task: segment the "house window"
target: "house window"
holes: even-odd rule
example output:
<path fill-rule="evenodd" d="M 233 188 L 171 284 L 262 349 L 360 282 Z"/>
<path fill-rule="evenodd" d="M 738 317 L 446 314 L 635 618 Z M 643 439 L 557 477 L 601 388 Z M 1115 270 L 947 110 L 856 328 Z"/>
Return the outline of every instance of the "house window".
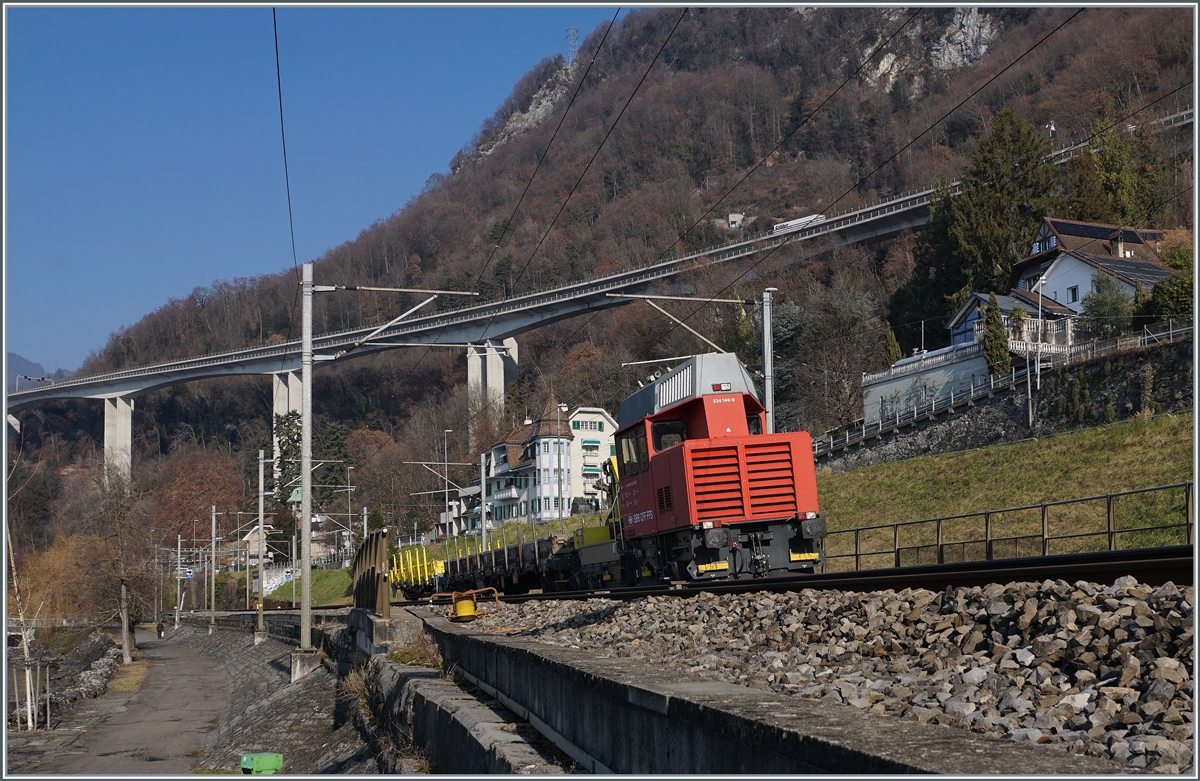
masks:
<path fill-rule="evenodd" d="M 545 454 L 549 454 L 550 452 L 550 445 L 549 441 L 547 441 L 543 443 L 543 453 Z"/>
<path fill-rule="evenodd" d="M 1078 302 L 1079 298 L 1078 293 L 1078 286 L 1072 286 L 1067 289 L 1067 293 L 1068 303 L 1073 303 Z"/>
<path fill-rule="evenodd" d="M 527 502 L 522 501 L 520 507 L 521 505 L 520 514 L 523 516 L 527 514 Z"/>
<path fill-rule="evenodd" d="M 1057 246 L 1057 237 L 1053 235 L 1049 237 L 1047 244 L 1048 248 L 1053 248 Z"/>
<path fill-rule="evenodd" d="M 1034 242 L 1033 247 L 1033 254 L 1038 254 L 1036 253 L 1040 252 L 1041 246 L 1040 242 Z"/>

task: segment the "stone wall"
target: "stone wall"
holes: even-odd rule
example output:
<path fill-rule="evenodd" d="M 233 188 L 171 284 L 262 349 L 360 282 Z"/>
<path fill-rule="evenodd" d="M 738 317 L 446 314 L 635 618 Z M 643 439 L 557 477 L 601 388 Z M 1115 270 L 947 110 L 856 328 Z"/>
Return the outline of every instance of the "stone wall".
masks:
<path fill-rule="evenodd" d="M 866 466 L 921 456 L 947 454 L 1056 434 L 1128 419 L 1140 414 L 1189 413 L 1194 409 L 1192 349 L 1192 340 L 1105 357 L 1043 374 L 1041 391 L 1033 390 L 1035 408 L 1033 428 L 1029 426 L 1028 398 L 1023 387 L 976 400 L 967 410 L 926 420 L 817 459 L 817 468 L 837 473 Z"/>

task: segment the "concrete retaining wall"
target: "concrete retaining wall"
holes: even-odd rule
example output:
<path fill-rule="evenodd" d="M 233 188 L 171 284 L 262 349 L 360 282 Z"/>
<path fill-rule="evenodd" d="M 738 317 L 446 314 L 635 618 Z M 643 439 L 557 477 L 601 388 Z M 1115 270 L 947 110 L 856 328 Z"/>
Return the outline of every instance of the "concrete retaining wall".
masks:
<path fill-rule="evenodd" d="M 1111 762 L 1002 741 L 961 730 L 866 713 L 847 705 L 832 705 L 724 683 L 683 680 L 679 674 L 621 660 L 595 658 L 586 652 L 513 638 L 480 634 L 438 616 L 420 615 L 448 661 L 452 660 L 459 672 L 497 694 L 501 701 L 536 727 L 585 768 L 594 772 L 694 774 L 797 773 L 866 774 L 927 772 L 972 775 L 988 773 L 1075 774 L 1119 773 L 1124 769 Z"/>
<path fill-rule="evenodd" d="M 1035 409 L 1033 429 L 1029 425 L 1028 397 L 1023 383 L 1013 390 L 1007 388 L 946 413 L 882 434 L 818 456 L 817 466 L 837 473 L 867 466 L 921 456 L 940 455 L 1052 435 L 1105 424 L 1147 413 L 1190 413 L 1194 406 L 1192 386 L 1192 341 L 1186 341 L 1103 357 L 1042 374 L 1043 389 L 1033 391 Z M 834 434 L 834 440 L 844 435 L 844 429 Z"/>
<path fill-rule="evenodd" d="M 535 737 L 527 725 L 519 724 L 513 714 L 495 704 L 487 704 L 450 681 L 442 678 L 437 670 L 391 663 L 381 656 L 373 656 L 366 666 L 369 705 L 376 720 L 388 734 L 393 745 L 419 746 L 435 773 L 465 774 L 563 774 L 564 770 L 546 749 L 537 747 L 530 739 Z"/>

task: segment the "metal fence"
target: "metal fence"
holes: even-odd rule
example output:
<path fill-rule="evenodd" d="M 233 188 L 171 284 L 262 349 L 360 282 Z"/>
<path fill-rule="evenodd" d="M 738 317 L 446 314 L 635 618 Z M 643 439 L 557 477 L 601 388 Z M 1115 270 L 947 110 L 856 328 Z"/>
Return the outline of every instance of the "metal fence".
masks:
<path fill-rule="evenodd" d="M 977 379 L 973 377 L 934 389 L 922 400 L 913 399 L 907 407 L 897 404 L 891 413 L 870 421 L 861 418 L 843 427 L 831 430 L 813 440 L 813 457 L 827 456 L 848 446 L 955 410 L 965 408 L 977 399 L 984 398 L 998 391 L 1017 388 L 1037 370 L 1034 366 L 1027 370 L 1014 365 L 1010 374 Z M 1107 355 L 1188 340 L 1193 336 L 1193 325 L 1178 326 L 1172 322 L 1144 328 L 1141 334 L 1070 346 L 1066 351 L 1042 354 L 1042 373 L 1077 363 L 1087 362 Z"/>
<path fill-rule="evenodd" d="M 1109 551 L 1194 543 L 1193 481 L 1186 482 L 1066 500 L 914 521 L 830 531 L 825 540 L 826 551 L 821 572 L 833 572 L 1044 556 L 1080 552 Z"/>

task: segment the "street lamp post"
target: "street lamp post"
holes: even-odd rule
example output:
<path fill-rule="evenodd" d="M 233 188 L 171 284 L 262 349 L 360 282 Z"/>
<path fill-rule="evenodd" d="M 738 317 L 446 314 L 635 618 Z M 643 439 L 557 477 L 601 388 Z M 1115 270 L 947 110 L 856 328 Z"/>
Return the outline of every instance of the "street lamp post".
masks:
<path fill-rule="evenodd" d="M 353 514 L 352 513 L 351 494 L 352 488 L 350 472 L 355 468 L 351 465 L 347 465 L 347 520 L 346 525 L 347 529 L 353 528 L 351 526 Z M 365 528 L 364 530 L 364 542 L 365 540 Z"/>
<path fill-rule="evenodd" d="M 444 430 L 444 460 L 445 495 L 444 499 L 445 509 L 444 519 L 447 524 L 450 519 L 448 498 L 449 494 L 448 465 L 448 434 L 453 432 L 453 430 Z"/>
<path fill-rule="evenodd" d="M 313 263 L 305 263 L 302 269 L 302 353 L 301 357 L 302 377 L 301 444 L 301 516 L 300 523 L 301 567 L 300 648 L 303 652 L 311 649 L 311 519 L 312 404 L 312 370 L 313 366 L 312 325 Z"/>
<path fill-rule="evenodd" d="M 213 634 L 215 627 L 215 598 L 217 561 L 216 558 L 216 530 L 217 514 L 216 507 L 214 504 L 211 508 L 211 538 L 212 543 L 211 560 L 211 579 L 209 584 L 210 592 L 210 618 L 209 635 Z"/>
<path fill-rule="evenodd" d="M 259 607 L 257 619 L 257 632 L 265 632 L 263 608 L 265 600 L 264 573 L 265 542 L 264 533 L 264 471 L 265 457 L 264 450 L 259 450 L 258 523 L 258 538 L 257 542 L 258 554 L 258 601 Z"/>
<path fill-rule="evenodd" d="M 773 370 L 773 328 L 772 295 L 778 288 L 770 287 L 764 290 L 762 301 L 762 350 L 763 370 L 766 429 L 765 433 L 770 434 L 775 433 L 774 422 L 774 393 Z"/>
<path fill-rule="evenodd" d="M 1040 393 L 1041 385 L 1040 380 L 1042 345 L 1042 297 L 1043 293 L 1041 289 L 1046 281 L 1044 277 L 1039 277 L 1039 279 L 1033 286 L 1037 293 L 1038 299 L 1038 322 L 1037 337 L 1038 341 L 1037 348 L 1036 374 L 1037 382 L 1037 389 Z"/>
<path fill-rule="evenodd" d="M 176 580 L 177 580 L 176 606 L 175 615 L 175 629 L 179 629 L 180 613 L 182 605 L 182 590 L 181 586 L 182 564 L 182 559 L 181 555 L 182 547 L 182 534 L 177 535 Z"/>
<path fill-rule="evenodd" d="M 556 516 L 559 520 L 564 517 L 563 476 L 562 459 L 564 444 L 561 428 L 561 419 L 562 413 L 566 411 L 566 404 L 559 404 L 556 411 L 557 463 L 558 505 Z"/>

